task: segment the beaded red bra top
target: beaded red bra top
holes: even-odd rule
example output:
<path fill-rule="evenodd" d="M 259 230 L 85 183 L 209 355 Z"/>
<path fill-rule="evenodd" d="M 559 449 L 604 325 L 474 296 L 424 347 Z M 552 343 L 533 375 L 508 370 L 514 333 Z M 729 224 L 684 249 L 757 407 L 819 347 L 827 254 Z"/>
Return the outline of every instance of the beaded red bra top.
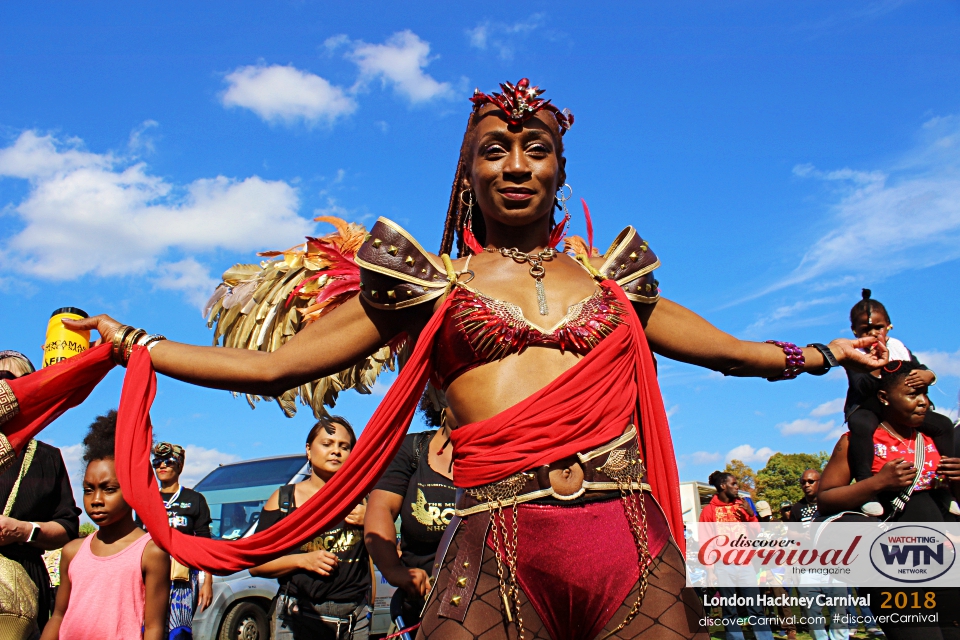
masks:
<path fill-rule="evenodd" d="M 550 329 L 541 328 L 529 321 L 518 306 L 486 295 L 461 283 L 448 258 L 440 266 L 409 233 L 390 220 L 380 217 L 355 255 L 355 261 L 360 270 L 360 294 L 367 305 L 383 310 L 402 309 L 428 303 L 448 294 L 451 298 L 446 317 L 436 335 L 432 362 L 434 387 L 444 390 L 459 376 L 474 368 L 522 351 L 532 346 L 554 348 L 584 356 L 618 327 L 630 312 L 608 287 L 600 287 L 590 296 L 571 306 L 558 324 Z M 653 304 L 659 299 L 659 284 L 652 273 L 661 265 L 658 258 L 633 227 L 627 227 L 617 237 L 606 252 L 600 269 L 588 268 L 594 278 L 615 281 L 632 303 Z"/>
<path fill-rule="evenodd" d="M 489 296 L 461 285 L 455 287 L 446 320 L 437 335 L 434 350 L 434 384 L 444 391 L 456 378 L 477 367 L 523 351 L 532 346 L 555 348 L 561 351 L 585 355 L 624 321 L 626 310 L 611 290 L 600 288 L 592 295 L 569 307 L 565 315 L 554 328 L 545 330 L 528 321 L 519 306 Z"/>

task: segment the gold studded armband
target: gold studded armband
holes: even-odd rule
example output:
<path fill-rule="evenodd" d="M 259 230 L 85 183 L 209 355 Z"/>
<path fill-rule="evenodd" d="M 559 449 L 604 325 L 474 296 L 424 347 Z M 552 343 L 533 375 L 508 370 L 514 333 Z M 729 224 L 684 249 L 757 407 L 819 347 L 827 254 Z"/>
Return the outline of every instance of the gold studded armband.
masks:
<path fill-rule="evenodd" d="M 410 234 L 393 222 L 381 217 L 372 228 L 354 258 L 360 269 L 360 283 L 361 295 L 369 304 L 382 309 L 399 309 L 434 300 L 444 294 L 448 284 L 446 270 L 434 264 L 430 256 Z"/>
<path fill-rule="evenodd" d="M 603 277 L 617 282 L 631 301 L 649 304 L 655 303 L 659 298 L 659 282 L 653 277 L 653 271 L 661 265 L 656 255 L 631 225 L 623 230 L 604 255 L 604 264 L 599 270 Z"/>

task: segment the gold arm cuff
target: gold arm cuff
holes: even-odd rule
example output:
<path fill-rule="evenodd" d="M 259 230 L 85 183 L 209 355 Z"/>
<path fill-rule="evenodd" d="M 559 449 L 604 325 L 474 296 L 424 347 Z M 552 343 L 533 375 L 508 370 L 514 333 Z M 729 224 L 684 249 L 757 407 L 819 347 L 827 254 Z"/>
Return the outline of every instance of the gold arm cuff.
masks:
<path fill-rule="evenodd" d="M 4 380 L 0 380 L 0 426 L 13 418 L 19 413 L 19 403 L 8 383 Z"/>
<path fill-rule="evenodd" d="M 16 459 L 16 452 L 7 438 L 4 434 L 0 433 L 0 475 L 12 466 Z"/>

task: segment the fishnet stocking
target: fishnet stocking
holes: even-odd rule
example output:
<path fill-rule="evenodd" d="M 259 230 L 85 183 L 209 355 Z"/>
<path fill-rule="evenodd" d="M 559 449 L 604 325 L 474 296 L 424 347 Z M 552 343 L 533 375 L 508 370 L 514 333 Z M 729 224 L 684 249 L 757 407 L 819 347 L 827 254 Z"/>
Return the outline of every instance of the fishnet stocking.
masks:
<path fill-rule="evenodd" d="M 639 615 L 624 629 L 610 637 L 617 640 L 708 639 L 707 632 L 697 624 L 703 615 L 702 607 L 694 591 L 685 587 L 685 567 L 679 551 L 670 542 L 653 561 L 650 568 L 647 591 Z M 432 594 L 426 606 L 417 640 L 517 640 L 516 625 L 505 623 L 502 614 L 495 553 L 486 546 L 476 591 L 463 624 L 437 615 L 449 579 L 450 567 L 457 553 L 457 537 L 451 543 L 436 581 L 437 588 Z M 524 640 L 550 640 L 538 615 L 521 590 L 519 596 L 525 631 Z M 599 638 L 615 628 L 624 618 L 636 599 L 639 587 L 638 583 L 623 602 Z"/>

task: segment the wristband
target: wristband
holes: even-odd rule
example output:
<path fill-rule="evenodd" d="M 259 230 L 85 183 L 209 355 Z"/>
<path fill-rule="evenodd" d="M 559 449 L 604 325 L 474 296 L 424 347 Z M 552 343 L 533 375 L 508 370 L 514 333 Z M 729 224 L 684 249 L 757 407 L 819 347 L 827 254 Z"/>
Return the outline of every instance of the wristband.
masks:
<path fill-rule="evenodd" d="M 41 528 L 39 524 L 35 522 L 31 522 L 32 528 L 30 535 L 28 537 L 27 542 L 34 542 L 38 539 Z"/>
<path fill-rule="evenodd" d="M 811 372 L 812 375 L 820 376 L 825 374 L 832 368 L 840 366 L 839 363 L 829 347 L 821 343 L 812 343 L 807 345 L 807 347 L 815 348 L 821 355 L 824 361 L 824 370 L 817 372 Z"/>

